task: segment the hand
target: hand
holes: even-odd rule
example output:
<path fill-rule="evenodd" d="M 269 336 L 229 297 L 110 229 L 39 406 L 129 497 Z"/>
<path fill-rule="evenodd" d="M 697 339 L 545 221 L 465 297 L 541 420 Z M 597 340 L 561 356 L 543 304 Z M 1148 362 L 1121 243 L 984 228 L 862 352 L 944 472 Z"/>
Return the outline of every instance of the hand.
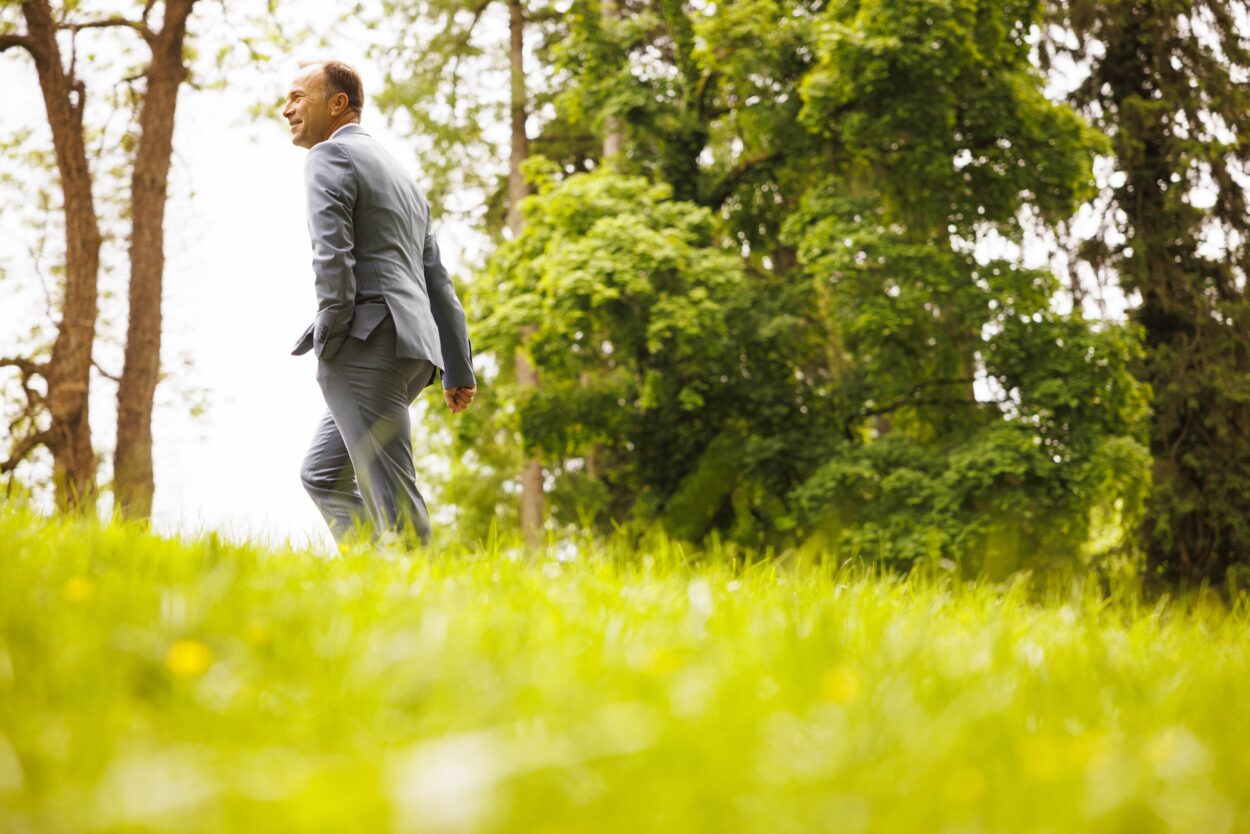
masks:
<path fill-rule="evenodd" d="M 458 386 L 444 389 L 444 398 L 447 405 L 453 413 L 457 413 L 466 409 L 473 400 L 476 390 L 476 386 Z"/>

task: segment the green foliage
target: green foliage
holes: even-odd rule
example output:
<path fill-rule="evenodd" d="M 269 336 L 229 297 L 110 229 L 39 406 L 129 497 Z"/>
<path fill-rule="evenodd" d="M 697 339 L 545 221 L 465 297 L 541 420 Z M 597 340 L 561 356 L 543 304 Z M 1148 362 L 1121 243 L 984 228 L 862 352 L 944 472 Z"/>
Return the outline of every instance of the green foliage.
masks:
<path fill-rule="evenodd" d="M 676 3 L 605 14 L 599 3 L 575 2 L 563 19 L 569 36 L 551 51 L 557 73 L 569 81 L 555 103 L 568 124 L 602 132 L 613 117 L 626 128 L 624 155 L 612 169 L 568 176 L 568 163 L 531 162 L 537 193 L 526 205 L 526 231 L 497 250 L 482 277 L 480 346 L 503 358 L 523 346 L 543 382 L 524 394 L 512 388 L 508 361 L 492 384 L 494 417 L 525 451 L 543 454 L 557 521 L 593 519 L 603 526 L 660 519 L 669 530 L 694 540 L 713 532 L 753 546 L 821 543 L 902 566 L 929 557 L 984 561 L 1132 558 L 1122 533 L 1139 515 L 1149 473 L 1140 446 L 1146 392 L 1126 370 L 1136 356 L 1134 331 L 1053 313 L 1054 275 L 977 252 L 976 241 L 989 230 L 1019 242 L 1024 213 L 1049 224 L 1065 218 L 1091 191 L 1090 159 L 1107 144 L 1067 107 L 1047 101 L 1023 35 L 1040 20 L 1034 3 L 800 3 L 753 0 L 700 12 Z M 860 476 L 889 487 L 863 491 Z"/>
<path fill-rule="evenodd" d="M 726 548 L 689 549 L 657 535 L 638 541 L 570 542 L 525 562 L 513 536 L 471 546 L 450 540 L 417 555 L 360 550 L 335 558 L 207 538 L 163 540 L 129 527 L 44 519 L 0 504 L 0 828 L 11 831 L 251 832 L 279 828 L 335 832 L 448 831 L 511 832 L 765 831 L 769 832 L 975 830 L 1006 832 L 1217 831 L 1250 814 L 1250 716 L 1227 706 L 1250 700 L 1250 610 L 1243 590 L 1230 610 L 1208 596 L 1149 604 L 1123 585 L 1109 598 L 1079 581 L 989 583 L 916 575 L 905 580 L 817 563 L 741 562 Z"/>
<path fill-rule="evenodd" d="M 609 117 L 617 117 L 627 139 L 626 162 L 634 170 L 669 184 L 678 200 L 698 201 L 702 186 L 698 157 L 708 140 L 707 91 L 702 72 L 696 61 L 693 16 L 684 3 L 672 0 L 642 5 L 623 3 L 619 14 L 607 19 L 600 0 L 574 0 L 567 16 L 569 36 L 553 47 L 550 57 L 565 83 L 553 102 L 573 125 L 605 133 Z"/>
<path fill-rule="evenodd" d="M 1049 102 L 1042 93 L 1043 78 L 1030 61 L 1026 34 L 1040 20 L 1036 0 L 958 0 L 842 0 L 828 4 L 815 29 L 816 65 L 801 83 L 805 105 L 800 118 L 813 130 L 833 138 L 849 175 L 869 173 L 896 210 L 920 236 L 932 229 L 966 233 L 981 224 L 1014 224 L 1020 204 L 1029 203 L 1045 221 L 1065 219 L 1092 191 L 1089 169 L 1094 153 L 1106 144 L 1066 105 Z"/>
<path fill-rule="evenodd" d="M 815 522 L 816 532 L 806 546 L 831 549 L 846 558 L 879 560 L 904 569 L 916 562 L 949 560 L 969 571 L 988 570 L 997 575 L 1026 566 L 1089 565 L 1110 572 L 1134 568 L 1133 560 L 1123 558 L 1123 532 L 1140 519 L 1150 462 L 1144 447 L 1130 438 L 1111 436 L 1079 457 L 1056 460 L 1026 422 L 1006 421 L 989 426 L 959 442 L 934 446 L 896 432 L 865 445 L 849 445 L 795 492 L 795 500 Z M 1073 546 L 1093 542 L 1087 549 Z"/>
<path fill-rule="evenodd" d="M 506 77 L 500 91 L 498 61 L 493 60 L 481 43 L 481 20 L 486 3 L 467 3 L 460 0 L 386 0 L 375 28 L 392 27 L 393 37 L 379 39 L 374 45 L 374 54 L 387 69 L 381 88 L 372 98 L 382 112 L 393 118 L 402 115 L 399 125 L 414 137 L 414 146 L 420 166 L 422 183 L 432 204 L 447 211 L 454 205 L 447 197 L 457 191 L 488 189 L 502 169 L 485 138 L 485 131 L 507 119 Z M 468 76 L 476 76 L 483 82 L 481 91 L 468 82 Z"/>
<path fill-rule="evenodd" d="M 524 203 L 526 224 L 521 236 L 498 247 L 488 267 L 479 304 L 490 312 L 475 326 L 481 346 L 505 357 L 522 347 L 518 336 L 527 325 L 534 328 L 523 346 L 542 375 L 538 389 L 494 388 L 499 401 L 514 399 L 527 452 L 538 450 L 548 459 L 594 455 L 612 491 L 621 491 L 624 510 L 631 507 L 640 487 L 670 493 L 725 418 L 718 409 L 728 372 L 737 373 L 738 355 L 730 337 L 730 303 L 745 292 L 745 274 L 739 259 L 721 250 L 713 239 L 710 211 L 672 198 L 668 186 L 602 169 L 557 180 L 538 157 L 528 164 L 538 192 Z"/>
<path fill-rule="evenodd" d="M 518 348 L 518 328 L 532 323 L 538 328 L 527 344 L 539 366 L 557 379 L 574 378 L 580 370 L 623 367 L 642 377 L 649 361 L 700 362 L 718 354 L 726 336 L 722 299 L 742 285 L 743 271 L 739 260 L 714 246 L 710 211 L 672 199 L 670 187 L 602 170 L 558 180 L 538 179 L 536 196 L 525 203 L 526 228 L 518 239 L 498 247 L 488 273 L 492 290 L 500 295 L 483 327 L 493 347 Z"/>
<path fill-rule="evenodd" d="M 395 128 L 407 135 L 416 158 L 421 184 L 439 216 L 460 215 L 496 239 L 501 233 L 505 219 L 509 148 L 499 137 L 508 135 L 512 101 L 506 4 L 482 0 L 384 0 L 379 10 L 366 12 L 370 26 L 377 35 L 370 49 L 386 70 L 380 89 L 372 99 Z M 534 51 L 538 60 L 526 60 L 525 100 L 516 102 L 542 129 L 528 138 L 534 150 L 578 168 L 587 156 L 587 136 L 561 119 L 549 117 L 549 104 L 559 89 L 550 52 L 565 39 L 564 16 L 543 0 L 524 0 L 526 52 Z"/>
<path fill-rule="evenodd" d="M 568 31 L 567 36 L 553 45 L 550 55 L 553 65 L 562 74 L 564 82 L 554 100 L 555 105 L 574 125 L 600 133 L 604 131 L 606 118 L 616 116 L 640 127 L 651 120 L 643 114 L 658 106 L 657 101 L 674 92 L 653 71 L 630 63 L 630 45 L 643 46 L 662 25 L 656 9 L 649 4 L 629 9 L 630 13 L 605 20 L 603 4 L 595 0 L 573 0 L 565 14 Z M 634 136 L 646 136 L 644 130 Z"/>
<path fill-rule="evenodd" d="M 1090 165 L 1099 153 L 1142 154 L 1115 122 L 1115 142 L 1044 93 L 1047 41 L 1035 50 L 1045 7 L 1033 1 L 744 0 L 707 6 L 577 1 L 548 19 L 542 54 L 556 112 L 534 141 L 550 141 L 553 161 L 530 166 L 539 192 L 528 204 L 525 234 L 501 246 L 480 277 L 480 346 L 501 360 L 483 416 L 496 462 L 542 452 L 556 524 L 576 518 L 607 526 L 658 520 L 683 537 L 726 536 L 743 545 L 829 547 L 897 565 L 949 557 L 972 568 L 1082 559 L 1112 572 L 1135 564 L 1139 550 L 1124 533 L 1143 522 L 1163 541 L 1191 536 L 1143 510 L 1153 474 L 1178 503 L 1202 482 L 1231 495 L 1241 481 L 1237 462 L 1221 470 L 1197 449 L 1166 465 L 1156 435 L 1153 466 L 1145 444 L 1151 389 L 1171 402 L 1159 419 L 1238 448 L 1241 424 L 1236 416 L 1202 418 L 1177 402 L 1240 403 L 1247 388 L 1213 358 L 1152 342 L 1149 327 L 1091 321 L 1055 311 L 1060 282 L 1015 254 L 1033 232 L 1054 233 L 1095 190 Z M 1238 259 L 1195 298 L 1212 299 L 1191 340 L 1242 356 L 1234 331 L 1245 315 L 1234 289 L 1245 266 Z M 1139 90 L 1113 109 L 1140 127 L 1159 123 L 1171 105 Z M 532 326 L 524 349 L 542 378 L 541 388 L 522 394 L 512 385 L 512 353 Z M 585 175 L 598 151 L 584 138 L 622 130 L 623 151 L 611 168 Z M 1167 145 L 1220 175 L 1215 145 Z M 1201 219 L 1173 188 L 1159 218 Z M 1227 226 L 1244 203 L 1224 187 L 1215 214 Z M 1230 107 L 1235 93 L 1217 72 L 1203 82 Z M 1111 25 L 1084 4 L 1074 4 L 1087 32 Z M 1242 516 L 1231 512 L 1220 530 L 1237 541 Z M 1174 281 L 1158 298 L 1188 298 Z M 1112 243 L 1085 251 L 1119 258 Z M 1185 255 L 1181 270 L 1209 267 Z M 1083 87 L 1078 104 L 1103 93 Z M 1187 373 L 1163 378 L 1179 362 Z"/>
<path fill-rule="evenodd" d="M 1250 487 L 1250 219 L 1243 176 L 1250 159 L 1245 126 L 1250 122 L 1250 101 L 1245 82 L 1250 60 L 1243 4 L 1222 0 L 1157 4 L 1076 1 L 1048 6 L 1054 26 L 1041 44 L 1040 58 L 1048 64 L 1056 53 L 1077 57 L 1088 69 L 1070 98 L 1111 135 L 1116 171 L 1106 185 L 1101 226 L 1081 254 L 1094 269 L 1113 272 L 1124 289 L 1138 299 L 1131 316 L 1142 328 L 1146 350 L 1137 367 L 1138 377 L 1151 386 L 1155 401 L 1148 442 L 1154 459 L 1154 492 L 1140 532 L 1154 574 L 1169 581 L 1222 582 L 1227 573 L 1250 573 L 1250 517 L 1244 510 Z"/>
<path fill-rule="evenodd" d="M 834 162 L 789 213 L 780 238 L 794 247 L 826 350 L 811 356 L 809 375 L 838 415 L 845 439 L 791 496 L 817 534 L 809 544 L 904 565 L 920 560 L 949 558 L 978 567 L 1074 558 L 1110 517 L 1126 525 L 1139 517 L 1149 467 L 1141 443 L 1147 394 L 1128 372 L 1136 353 L 1134 332 L 1051 312 L 1058 285 L 1053 275 L 1001 258 L 987 258 L 974 244 L 988 230 L 1019 241 L 1024 210 L 1041 223 L 1062 220 L 1091 192 L 1090 159 L 1106 143 L 1068 108 L 1045 100 L 1023 36 L 1039 19 L 1034 3 L 844 3 L 829 4 L 812 26 L 816 62 L 801 82 L 803 123 L 831 144 Z M 1128 552 L 1121 536 L 1098 535 L 1106 551 Z"/>
<path fill-rule="evenodd" d="M 1142 442 L 1148 405 L 1145 389 L 1133 379 L 1129 364 L 1141 354 L 1134 331 L 1114 326 L 1097 328 L 1078 316 L 1053 313 L 1050 302 L 1058 286 L 1052 275 L 997 259 L 983 264 L 952 248 L 916 242 L 879 201 L 842 196 L 837 179 L 813 191 L 785 228 L 829 317 L 827 329 L 839 334 L 844 353 L 831 358 L 825 378 L 841 408 L 848 441 L 794 494 L 798 505 L 819 530 L 817 542 L 902 565 L 924 558 L 949 558 L 981 565 L 987 557 L 1010 564 L 1075 556 L 1098 519 L 1115 516 L 1128 525 L 1139 519 L 1150 467 Z M 977 397 L 973 387 L 979 377 L 985 390 Z"/>
<path fill-rule="evenodd" d="M 720 210 L 728 233 L 756 256 L 768 255 L 777 274 L 785 274 L 791 256 L 778 239 L 782 224 L 812 183 L 813 172 L 823 170 L 830 157 L 822 139 L 805 128 L 798 116 L 804 104 L 798 88 L 813 64 L 812 26 L 823 2 L 752 0 L 718 5 L 716 13 L 698 16 L 694 24 L 700 45 L 693 54 L 704 72 L 701 91 L 707 103 L 703 112 L 709 123 L 702 201 Z"/>
<path fill-rule="evenodd" d="M 729 426 L 709 443 L 692 470 L 666 504 L 663 517 L 664 526 L 672 535 L 689 540 L 698 540 L 711 527 L 717 511 L 731 494 L 741 478 L 744 463 L 738 453 L 745 439 L 739 426 Z"/>

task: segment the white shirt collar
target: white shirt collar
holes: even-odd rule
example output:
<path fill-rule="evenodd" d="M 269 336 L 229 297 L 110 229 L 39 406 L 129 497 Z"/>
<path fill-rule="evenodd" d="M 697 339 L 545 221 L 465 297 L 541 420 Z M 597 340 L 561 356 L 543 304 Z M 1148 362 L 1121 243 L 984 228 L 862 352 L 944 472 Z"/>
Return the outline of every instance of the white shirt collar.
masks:
<path fill-rule="evenodd" d="M 344 128 L 350 125 L 357 125 L 359 123 L 349 122 L 339 126 L 339 127 L 334 130 L 327 139 L 331 138 L 340 131 Z"/>

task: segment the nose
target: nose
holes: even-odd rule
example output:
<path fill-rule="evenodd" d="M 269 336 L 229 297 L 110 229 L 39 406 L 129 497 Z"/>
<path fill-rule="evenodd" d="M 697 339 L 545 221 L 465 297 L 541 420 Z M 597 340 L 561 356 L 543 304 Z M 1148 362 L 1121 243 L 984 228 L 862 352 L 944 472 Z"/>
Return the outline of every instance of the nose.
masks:
<path fill-rule="evenodd" d="M 292 113 L 294 112 L 292 103 L 288 102 L 284 106 L 282 112 L 283 117 L 289 119 Z"/>

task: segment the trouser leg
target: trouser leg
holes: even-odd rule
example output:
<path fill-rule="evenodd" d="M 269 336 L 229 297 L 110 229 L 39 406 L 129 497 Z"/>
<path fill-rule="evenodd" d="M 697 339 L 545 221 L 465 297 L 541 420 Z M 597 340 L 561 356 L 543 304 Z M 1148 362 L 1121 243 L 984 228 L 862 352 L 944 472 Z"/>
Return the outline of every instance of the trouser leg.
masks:
<path fill-rule="evenodd" d="M 350 460 L 365 513 L 375 537 L 383 531 L 394 531 L 404 538 L 414 538 L 427 545 L 433 538 L 427 507 L 415 481 L 409 411 L 415 379 L 428 379 L 433 369 L 428 360 L 403 360 L 394 358 L 394 325 L 387 319 L 366 342 L 350 338 L 332 360 L 318 362 L 318 377 L 331 415 Z"/>
<path fill-rule="evenodd" d="M 367 516 L 361 494 L 357 486 L 353 465 L 331 411 L 327 409 L 317 427 L 301 468 L 301 480 L 305 489 L 321 513 L 337 543 L 342 544 L 353 530 L 367 523 Z"/>

